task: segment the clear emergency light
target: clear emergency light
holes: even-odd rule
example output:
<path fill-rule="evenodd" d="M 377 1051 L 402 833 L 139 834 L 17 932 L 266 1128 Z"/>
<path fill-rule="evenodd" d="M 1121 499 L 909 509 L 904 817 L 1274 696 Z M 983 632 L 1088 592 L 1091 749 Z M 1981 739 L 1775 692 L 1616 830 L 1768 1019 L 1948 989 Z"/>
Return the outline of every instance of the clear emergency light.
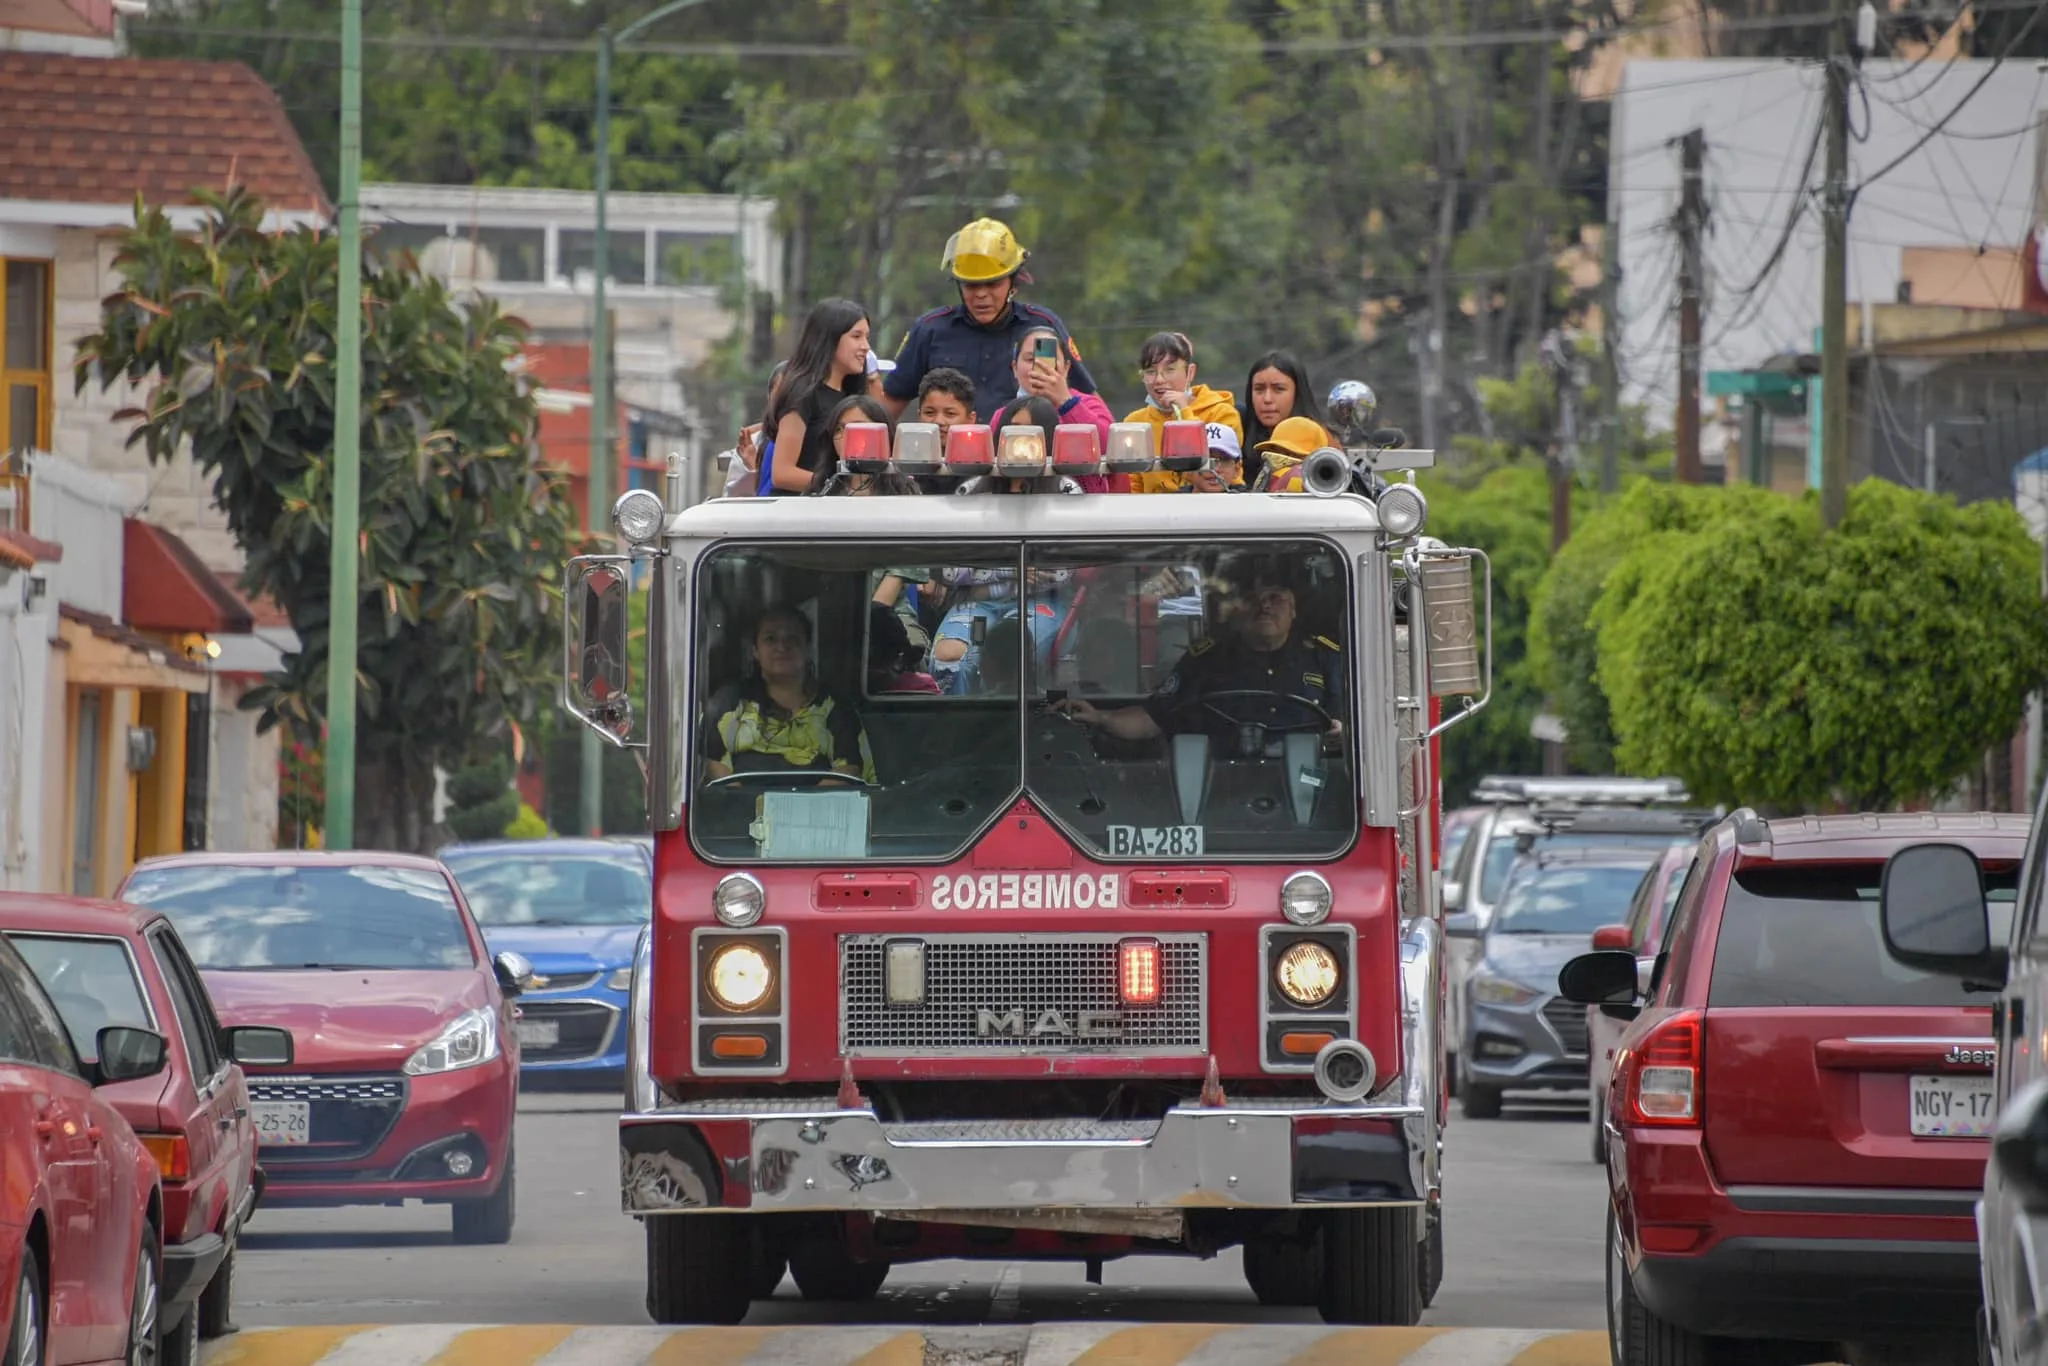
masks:
<path fill-rule="evenodd" d="M 975 476 L 988 474 L 993 466 L 993 440 L 991 428 L 983 424 L 961 424 L 951 428 L 946 437 L 945 450 L 946 473 L 956 476 Z"/>
<path fill-rule="evenodd" d="M 1046 474 L 1048 456 L 1043 429 L 1032 425 L 1014 424 L 1005 427 L 1000 436 L 995 463 L 998 474 L 1010 478 L 1029 478 L 1042 477 Z"/>
<path fill-rule="evenodd" d="M 1191 420 L 1176 420 L 1163 423 L 1160 435 L 1160 464 L 1165 470 L 1184 473 L 1202 470 L 1208 459 L 1206 424 Z"/>
<path fill-rule="evenodd" d="M 1154 440 L 1155 430 L 1151 424 L 1143 422 L 1124 422 L 1111 425 L 1105 463 L 1110 473 L 1146 473 L 1154 468 L 1155 450 Z"/>
<path fill-rule="evenodd" d="M 847 423 L 843 428 L 840 454 L 843 465 L 851 472 L 870 475 L 885 473 L 892 467 L 888 428 L 884 423 Z"/>
<path fill-rule="evenodd" d="M 896 430 L 895 465 L 901 473 L 913 476 L 933 476 L 939 473 L 943 464 L 942 446 L 939 428 L 936 424 L 912 422 L 899 424 Z"/>
<path fill-rule="evenodd" d="M 1084 423 L 1059 424 L 1055 431 L 1052 461 L 1053 468 L 1058 474 L 1070 476 L 1096 475 L 1101 472 L 1100 432 L 1095 425 Z"/>

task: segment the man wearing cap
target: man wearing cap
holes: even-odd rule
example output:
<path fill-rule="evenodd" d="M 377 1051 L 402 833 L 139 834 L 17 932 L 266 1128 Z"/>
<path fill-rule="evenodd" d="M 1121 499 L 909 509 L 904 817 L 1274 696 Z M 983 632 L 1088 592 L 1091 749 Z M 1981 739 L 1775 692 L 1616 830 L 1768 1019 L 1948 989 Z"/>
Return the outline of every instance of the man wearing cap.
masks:
<path fill-rule="evenodd" d="M 1321 425 L 1306 417 L 1288 417 L 1274 429 L 1269 439 L 1259 444 L 1256 449 L 1265 459 L 1265 468 L 1260 477 L 1259 491 L 1282 492 L 1302 492 L 1302 464 L 1315 450 L 1335 445 L 1333 439 Z"/>
<path fill-rule="evenodd" d="M 1052 311 L 1017 298 L 1017 283 L 1030 281 L 1023 268 L 1028 256 L 1006 224 L 984 217 L 965 226 L 948 239 L 941 265 L 955 280 L 960 302 L 925 314 L 911 326 L 896 354 L 894 370 L 883 377 L 884 401 L 896 417 L 915 398 L 925 372 L 942 366 L 961 370 L 973 378 L 976 388 L 976 413 L 993 413 L 1015 396 L 1017 386 L 1013 368 L 1017 341 L 1026 329 L 1052 328 L 1072 364 L 1067 379 L 1073 390 L 1093 394 L 1097 389 L 1063 323 Z"/>
<path fill-rule="evenodd" d="M 1315 729 L 1330 737 L 1340 733 L 1346 694 L 1339 645 L 1323 634 L 1296 637 L 1296 589 L 1278 566 L 1261 565 L 1241 574 L 1233 596 L 1229 634 L 1220 641 L 1208 637 L 1194 642 L 1165 681 L 1139 705 L 1104 712 L 1076 697 L 1055 705 L 1083 725 L 1129 740 L 1145 740 L 1172 733 L 1235 735 L 1251 725 L 1273 732 Z"/>

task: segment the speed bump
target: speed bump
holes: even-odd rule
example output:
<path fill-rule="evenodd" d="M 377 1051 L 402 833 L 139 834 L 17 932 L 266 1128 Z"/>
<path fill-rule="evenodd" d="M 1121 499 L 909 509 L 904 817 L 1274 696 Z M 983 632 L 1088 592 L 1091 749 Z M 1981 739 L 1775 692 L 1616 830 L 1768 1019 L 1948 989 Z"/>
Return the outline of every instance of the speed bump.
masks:
<path fill-rule="evenodd" d="M 566 1325 L 438 1325 L 311 1327 L 250 1330 L 208 1346 L 203 1366 L 1608 1366 L 1609 1350 L 1605 1333 L 1489 1328 L 1337 1328 L 1291 1325 L 1068 1323 L 949 1328 L 859 1325 L 677 1329 L 645 1326 L 581 1327 Z"/>

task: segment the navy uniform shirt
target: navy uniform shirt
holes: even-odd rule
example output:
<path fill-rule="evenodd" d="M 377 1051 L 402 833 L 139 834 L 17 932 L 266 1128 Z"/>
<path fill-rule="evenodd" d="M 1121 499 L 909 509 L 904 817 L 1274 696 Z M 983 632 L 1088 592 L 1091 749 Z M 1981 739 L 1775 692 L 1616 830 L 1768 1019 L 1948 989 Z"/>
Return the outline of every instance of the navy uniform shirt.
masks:
<path fill-rule="evenodd" d="M 972 321 L 963 303 L 935 310 L 917 319 L 904 338 L 896 356 L 896 369 L 884 377 L 884 393 L 894 398 L 915 400 L 921 380 L 932 369 L 950 367 L 970 375 L 976 387 L 975 412 L 985 422 L 1018 395 L 1013 353 L 1017 338 L 1029 329 L 1054 327 L 1073 364 L 1067 381 L 1074 391 L 1092 393 L 1097 390 L 1064 324 L 1050 309 L 1013 299 L 1006 317 L 986 329 Z"/>
<path fill-rule="evenodd" d="M 1170 675 L 1142 704 L 1163 731 L 1223 733 L 1240 724 L 1258 724 L 1277 729 L 1321 729 L 1326 723 L 1310 709 L 1286 699 L 1299 696 L 1319 705 L 1331 720 L 1342 721 L 1347 708 L 1341 655 L 1337 643 L 1327 636 L 1315 635 L 1295 639 L 1272 651 L 1258 651 L 1239 641 L 1196 640 L 1188 649 Z M 1239 691 L 1272 694 L 1221 699 L 1216 705 L 1229 719 L 1202 705 L 1212 695 Z"/>

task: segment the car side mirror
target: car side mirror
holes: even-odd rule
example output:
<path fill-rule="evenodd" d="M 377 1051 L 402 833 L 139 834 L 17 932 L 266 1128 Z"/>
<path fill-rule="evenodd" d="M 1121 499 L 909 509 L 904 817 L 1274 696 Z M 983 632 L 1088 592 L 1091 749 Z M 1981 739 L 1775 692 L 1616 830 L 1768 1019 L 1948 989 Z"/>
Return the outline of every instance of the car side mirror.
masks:
<path fill-rule="evenodd" d="M 516 997 L 532 989 L 536 985 L 537 979 L 533 965 L 524 955 L 509 950 L 497 954 L 493 959 L 494 974 L 502 992 L 509 997 Z"/>
<path fill-rule="evenodd" d="M 1442 904 L 1447 914 L 1462 910 L 1465 892 L 1464 884 L 1460 882 L 1445 882 L 1442 891 Z"/>
<path fill-rule="evenodd" d="M 614 556 L 580 556 L 571 561 L 564 597 L 564 702 L 568 710 L 615 745 L 626 746 L 633 732 L 629 669 L 628 604 L 630 589 L 630 560 Z"/>
<path fill-rule="evenodd" d="M 1998 1119 L 1992 1137 L 1992 1161 L 2005 1184 L 2012 1189 L 2024 1208 L 2031 1214 L 2048 1213 L 2048 1081 L 2034 1081 L 2008 1098 Z"/>
<path fill-rule="evenodd" d="M 1460 912 L 1447 915 L 1444 920 L 1444 931 L 1448 938 L 1475 939 L 1481 937 L 1482 929 L 1477 915 L 1469 912 Z"/>
<path fill-rule="evenodd" d="M 1624 950 L 1600 949 L 1571 958 L 1558 973 L 1558 992 L 1572 1002 L 1598 1007 L 1612 1018 L 1631 1019 L 1639 1012 L 1638 961 L 1634 953 Z"/>
<path fill-rule="evenodd" d="M 1598 927 L 1592 934 L 1592 948 L 1596 950 L 1625 950 L 1632 951 L 1634 947 L 1629 927 L 1619 924 Z"/>
<path fill-rule="evenodd" d="M 295 1058 L 295 1043 L 293 1035 L 285 1029 L 265 1026 L 234 1026 L 221 1031 L 224 1050 L 238 1065 L 258 1067 L 283 1067 L 291 1065 Z"/>
<path fill-rule="evenodd" d="M 167 1063 L 167 1045 L 164 1036 L 151 1030 L 122 1026 L 109 1026 L 98 1031 L 96 1038 L 97 1062 L 92 1065 L 94 1086 L 151 1077 L 163 1071 Z"/>
<path fill-rule="evenodd" d="M 1880 917 L 1886 950 L 1902 964 L 1938 974 L 1998 986 L 2005 984 L 2008 971 L 2006 948 L 1992 945 L 1981 866 L 1975 854 L 1960 845 L 1930 843 L 1909 846 L 1896 852 L 1886 861 L 1880 885 Z"/>

